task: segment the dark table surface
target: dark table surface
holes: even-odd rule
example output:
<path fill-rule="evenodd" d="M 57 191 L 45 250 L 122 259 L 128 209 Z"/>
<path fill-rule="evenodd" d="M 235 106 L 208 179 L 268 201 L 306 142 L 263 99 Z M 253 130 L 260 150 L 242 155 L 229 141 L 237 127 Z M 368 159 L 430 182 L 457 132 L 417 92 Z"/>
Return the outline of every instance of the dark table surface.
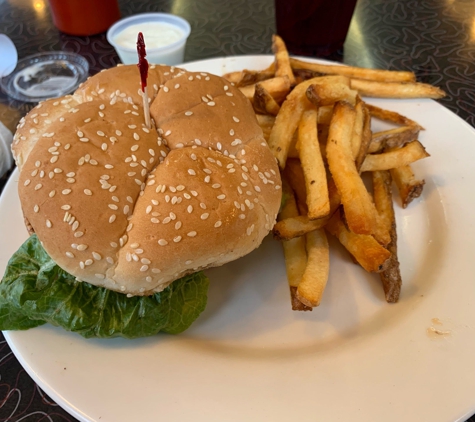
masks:
<path fill-rule="evenodd" d="M 411 70 L 415 72 L 419 81 L 436 84 L 448 93 L 440 102 L 475 127 L 475 0 L 359 0 L 344 49 L 332 55 L 330 59 L 364 67 L 390 69 Z M 185 52 L 185 61 L 233 55 L 270 53 L 270 41 L 275 29 L 273 0 L 119 0 L 122 16 L 154 11 L 169 12 L 182 16 L 190 22 L 192 30 Z M 120 61 L 103 34 L 87 37 L 74 37 L 59 32 L 52 23 L 47 0 L 0 0 L 0 32 L 8 35 L 17 47 L 20 58 L 39 52 L 61 50 L 79 53 L 89 61 L 91 75 L 102 69 L 113 66 Z M 0 333 L 0 421 L 74 421 L 75 419 L 48 398 L 23 370 Z M 10 100 L 4 93 L 0 92 L 0 120 L 12 130 L 18 121 L 33 105 Z M 0 179 L 0 192 L 4 187 L 8 174 Z M 468 421 L 475 422 L 475 416 Z"/>

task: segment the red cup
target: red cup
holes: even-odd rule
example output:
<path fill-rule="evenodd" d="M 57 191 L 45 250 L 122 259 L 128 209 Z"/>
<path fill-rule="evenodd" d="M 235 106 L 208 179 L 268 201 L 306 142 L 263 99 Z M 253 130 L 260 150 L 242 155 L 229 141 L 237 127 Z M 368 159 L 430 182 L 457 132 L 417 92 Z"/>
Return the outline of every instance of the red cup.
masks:
<path fill-rule="evenodd" d="M 277 32 L 284 40 L 289 51 L 296 55 L 325 57 L 343 47 L 357 0 L 275 0 L 276 22 Z"/>
<path fill-rule="evenodd" d="M 55 26 L 62 32 L 73 35 L 79 35 L 81 36 L 92 35 L 104 32 L 114 23 L 120 19 L 120 12 L 117 0 L 49 0 L 50 8 Z"/>

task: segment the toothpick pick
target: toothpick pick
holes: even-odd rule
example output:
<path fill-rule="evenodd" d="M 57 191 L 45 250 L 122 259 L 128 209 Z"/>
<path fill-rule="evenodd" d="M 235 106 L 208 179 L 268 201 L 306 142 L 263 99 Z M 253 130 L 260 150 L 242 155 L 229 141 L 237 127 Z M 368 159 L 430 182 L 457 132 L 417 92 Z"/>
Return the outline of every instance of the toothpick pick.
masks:
<path fill-rule="evenodd" d="M 142 98 L 143 98 L 143 103 L 145 122 L 146 126 L 149 130 L 151 127 L 150 111 L 149 106 L 149 100 L 147 91 L 147 87 L 144 87 Z"/>

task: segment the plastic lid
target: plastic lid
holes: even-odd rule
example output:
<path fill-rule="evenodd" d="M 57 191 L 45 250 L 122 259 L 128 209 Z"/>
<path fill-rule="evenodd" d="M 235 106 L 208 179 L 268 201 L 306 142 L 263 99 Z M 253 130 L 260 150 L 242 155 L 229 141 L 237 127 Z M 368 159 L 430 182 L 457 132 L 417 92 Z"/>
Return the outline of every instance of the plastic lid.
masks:
<path fill-rule="evenodd" d="M 77 54 L 68 52 L 48 52 L 29 56 L 19 61 L 14 71 L 9 75 L 0 80 L 0 84 L 6 94 L 15 99 L 25 102 L 38 102 L 48 99 L 62 96 L 72 92 L 88 77 L 89 66 L 87 60 L 83 57 Z"/>

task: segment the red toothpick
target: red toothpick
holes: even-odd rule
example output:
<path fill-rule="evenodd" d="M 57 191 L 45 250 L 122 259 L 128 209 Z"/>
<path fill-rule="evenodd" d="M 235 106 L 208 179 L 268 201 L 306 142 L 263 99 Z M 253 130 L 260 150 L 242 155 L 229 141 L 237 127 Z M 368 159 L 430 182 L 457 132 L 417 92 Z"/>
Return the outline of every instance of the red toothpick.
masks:
<path fill-rule="evenodd" d="M 143 95 L 143 102 L 145 121 L 146 126 L 150 129 L 151 127 L 149 103 L 147 91 L 148 62 L 145 57 L 146 57 L 146 53 L 145 44 L 142 32 L 139 32 L 137 40 L 138 64 L 141 80 L 141 84 Z"/>

